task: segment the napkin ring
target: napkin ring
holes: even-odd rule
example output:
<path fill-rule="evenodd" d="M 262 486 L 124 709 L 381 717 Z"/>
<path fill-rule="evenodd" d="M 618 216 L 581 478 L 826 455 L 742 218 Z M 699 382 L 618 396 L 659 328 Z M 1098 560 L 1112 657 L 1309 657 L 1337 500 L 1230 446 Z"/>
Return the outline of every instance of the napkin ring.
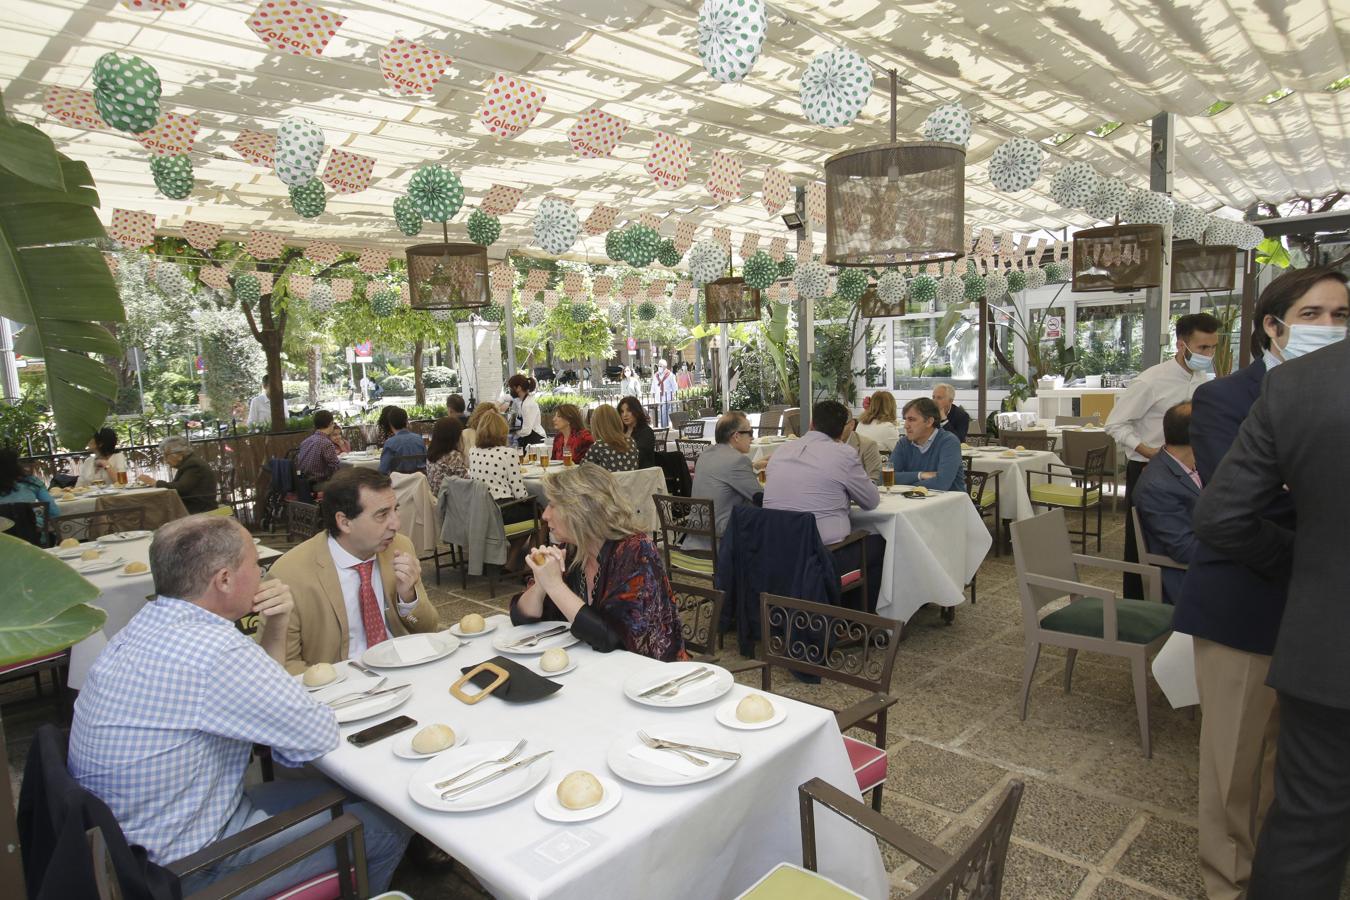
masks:
<path fill-rule="evenodd" d="M 483 662 L 466 673 L 450 687 L 449 691 L 452 696 L 464 703 L 470 705 L 476 704 L 488 696 L 499 687 L 507 682 L 510 676 L 510 672 L 491 662 Z M 494 674 L 494 681 L 475 694 L 471 695 L 465 692 L 464 687 L 476 676 L 485 671 Z"/>

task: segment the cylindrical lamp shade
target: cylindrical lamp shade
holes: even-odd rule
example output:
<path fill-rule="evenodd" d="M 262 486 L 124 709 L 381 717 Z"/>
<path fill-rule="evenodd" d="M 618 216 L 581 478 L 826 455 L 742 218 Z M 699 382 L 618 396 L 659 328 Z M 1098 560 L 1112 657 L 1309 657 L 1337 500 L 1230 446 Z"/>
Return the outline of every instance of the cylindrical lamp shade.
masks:
<path fill-rule="evenodd" d="M 470 243 L 431 243 L 408 247 L 406 251 L 411 308 L 423 310 L 478 308 L 490 303 L 487 250 L 484 246 Z"/>
<path fill-rule="evenodd" d="M 710 323 L 753 321 L 760 321 L 760 291 L 747 286 L 743 278 L 735 277 L 727 277 L 704 284 L 706 312 L 706 321 Z"/>
<path fill-rule="evenodd" d="M 954 260 L 964 255 L 964 183 L 965 149 L 959 145 L 939 142 L 916 142 L 900 144 L 884 144 L 837 154 L 826 161 L 826 263 L 838 266 L 886 266 L 905 262 L 924 263 Z"/>
<path fill-rule="evenodd" d="M 1171 293 L 1230 293 L 1234 290 L 1236 268 L 1239 262 L 1239 252 L 1235 247 L 1220 245 L 1213 246 L 1197 244 L 1193 241 L 1174 241 L 1172 245 Z"/>
<path fill-rule="evenodd" d="M 1079 231 L 1074 233 L 1072 291 L 1127 291 L 1161 286 L 1163 265 L 1161 225 L 1120 225 Z"/>

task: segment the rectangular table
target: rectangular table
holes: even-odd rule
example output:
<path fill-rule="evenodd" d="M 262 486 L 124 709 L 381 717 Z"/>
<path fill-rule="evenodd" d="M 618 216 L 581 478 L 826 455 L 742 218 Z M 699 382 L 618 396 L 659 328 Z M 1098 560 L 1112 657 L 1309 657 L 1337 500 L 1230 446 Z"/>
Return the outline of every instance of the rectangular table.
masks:
<path fill-rule="evenodd" d="M 659 670 L 662 663 L 622 651 L 602 655 L 579 643 L 568 650 L 579 667 L 558 679 L 564 688 L 545 700 L 517 706 L 491 697 L 471 707 L 454 700 L 447 691 L 462 669 L 494 656 L 489 633 L 430 665 L 381 672 L 394 681 L 414 684 L 413 698 L 396 711 L 345 726 L 339 748 L 314 763 L 316 768 L 360 796 L 369 799 L 464 863 L 496 897 L 515 898 L 641 897 L 645 900 L 734 897 L 782 860 L 801 861 L 797 785 L 818 776 L 857 798 L 856 781 L 831 712 L 777 696 L 772 701 L 789 707 L 784 723 L 762 731 L 733 731 L 715 723 L 716 705 L 751 691 L 740 684 L 721 700 L 683 709 L 653 709 L 626 700 L 621 685 L 633 673 Z M 615 739 L 639 729 L 712 728 L 734 737 L 744 757 L 724 775 L 703 783 L 677 788 L 653 788 L 622 782 L 622 801 L 611 813 L 584 823 L 565 825 L 544 820 L 533 808 L 534 792 L 488 810 L 458 814 L 428 810 L 410 800 L 407 783 L 424 763 L 394 757 L 388 740 L 358 750 L 344 739 L 348 734 L 398 714 L 410 715 L 423 725 L 440 722 L 467 733 L 469 741 L 527 738 L 526 753 L 553 749 L 550 780 L 579 769 L 613 777 L 605 763 L 606 749 Z M 817 815 L 821 871 L 871 899 L 888 896 L 887 878 L 875 840 L 835 815 Z M 488 620 L 507 628 L 507 616 L 497 615 Z"/>
<path fill-rule="evenodd" d="M 108 509 L 124 509 L 130 506 L 143 506 L 145 510 L 144 528 L 153 530 L 166 523 L 189 515 L 176 491 L 168 488 L 152 487 L 131 488 L 102 488 L 79 494 L 72 499 L 56 498 L 62 515 L 75 515 Z"/>
<path fill-rule="evenodd" d="M 932 603 L 947 607 L 957 606 L 966 600 L 964 587 L 977 572 L 992 543 L 992 538 L 970 499 L 964 492 L 938 492 L 924 499 L 908 499 L 901 496 L 898 485 L 893 493 L 883 493 L 881 502 L 875 510 L 851 509 L 850 520 L 853 526 L 881 534 L 887 541 L 877 611 L 880 615 L 906 622 L 923 604 Z"/>
<path fill-rule="evenodd" d="M 978 448 L 963 453 L 972 458 L 972 470 L 979 472 L 999 472 L 998 496 L 999 514 L 1001 520 L 1019 521 L 1035 515 L 1028 493 L 1026 472 L 1051 470 L 1062 476 L 1069 474 L 1065 468 L 1051 469 L 1051 463 L 1063 466 L 1057 454 L 1047 451 L 1024 451 L 1027 455 L 1020 455 L 1010 458 L 1003 455 L 1004 447 L 990 452 Z M 1045 483 L 1043 478 L 1036 483 Z"/>
<path fill-rule="evenodd" d="M 378 450 L 372 455 L 364 451 L 356 451 L 349 453 L 339 455 L 339 461 L 341 465 L 378 469 L 380 458 L 380 453 Z"/>

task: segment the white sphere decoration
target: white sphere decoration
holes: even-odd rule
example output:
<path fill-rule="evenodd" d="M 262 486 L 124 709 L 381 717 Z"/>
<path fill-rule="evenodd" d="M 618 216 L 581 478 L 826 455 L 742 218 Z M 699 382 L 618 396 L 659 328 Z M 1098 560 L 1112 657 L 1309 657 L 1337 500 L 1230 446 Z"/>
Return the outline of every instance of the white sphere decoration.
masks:
<path fill-rule="evenodd" d="M 1038 289 L 1045 286 L 1047 282 L 1047 277 L 1045 272 L 1040 266 L 1026 270 L 1026 284 L 1028 290 Z"/>
<path fill-rule="evenodd" d="M 922 126 L 922 133 L 925 141 L 944 142 L 958 144 L 964 147 L 968 144 L 972 131 L 972 116 L 960 103 L 953 102 L 938 107 L 929 114 Z"/>
<path fill-rule="evenodd" d="M 1124 214 L 1128 195 L 1128 189 L 1124 182 L 1112 177 L 1102 177 L 1085 210 L 1097 220 L 1109 222 Z"/>
<path fill-rule="evenodd" d="M 324 281 L 315 281 L 311 288 L 308 301 L 311 308 L 316 312 L 325 312 L 331 309 L 336 301 L 331 283 Z"/>
<path fill-rule="evenodd" d="M 1006 275 L 1002 271 L 994 270 L 985 275 L 985 294 L 990 303 L 1000 302 L 1008 293 L 1008 283 Z"/>
<path fill-rule="evenodd" d="M 1126 210 L 1124 218 L 1130 223 L 1141 225 L 1145 224 L 1164 225 L 1173 221 L 1175 203 L 1170 196 L 1159 192 L 1141 190 L 1132 194 L 1130 205 Z"/>
<path fill-rule="evenodd" d="M 690 250 L 688 256 L 689 273 L 691 280 L 697 284 L 704 284 L 716 280 L 724 274 L 729 261 L 726 249 L 718 242 L 711 240 L 703 240 L 694 245 Z"/>
<path fill-rule="evenodd" d="M 810 261 L 798 267 L 794 277 L 799 296 L 804 299 L 819 299 L 827 296 L 830 278 L 828 270 L 822 263 L 815 261 Z"/>
<path fill-rule="evenodd" d="M 908 293 L 908 284 L 903 274 L 896 270 L 891 270 L 882 274 L 877 283 L 877 296 L 883 302 L 889 305 L 899 304 L 906 300 Z"/>
<path fill-rule="evenodd" d="M 960 276 L 951 273 L 939 279 L 937 287 L 937 301 L 940 306 L 947 307 L 959 304 L 965 299 L 965 283 Z"/>
<path fill-rule="evenodd" d="M 562 201 L 546 199 L 541 202 L 533 223 L 534 242 L 549 254 L 558 255 L 567 252 L 575 243 L 580 231 L 580 224 L 576 213 L 572 206 Z"/>
<path fill-rule="evenodd" d="M 1034 142 L 1026 138 L 1014 138 L 1000 145 L 991 156 L 988 168 L 990 180 L 994 187 L 1002 191 L 1014 193 L 1029 189 L 1040 176 L 1044 151 Z"/>

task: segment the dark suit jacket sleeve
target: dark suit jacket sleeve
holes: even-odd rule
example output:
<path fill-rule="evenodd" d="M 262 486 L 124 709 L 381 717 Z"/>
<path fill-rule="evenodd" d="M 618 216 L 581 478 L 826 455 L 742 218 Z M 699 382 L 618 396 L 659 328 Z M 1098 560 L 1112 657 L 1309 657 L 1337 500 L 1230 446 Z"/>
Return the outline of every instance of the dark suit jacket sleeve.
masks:
<path fill-rule="evenodd" d="M 654 432 L 648 427 L 636 427 L 631 436 L 639 454 L 639 468 L 655 466 L 655 439 Z"/>
<path fill-rule="evenodd" d="M 1185 485 L 1163 485 L 1160 479 L 1137 485 L 1134 495 L 1134 506 L 1138 510 L 1142 525 L 1150 540 L 1150 551 L 1164 553 L 1174 560 L 1188 565 L 1193 562 L 1197 543 L 1193 528 L 1191 499 L 1194 495 L 1187 496 Z"/>
<path fill-rule="evenodd" d="M 1210 382 L 1199 387 L 1192 398 L 1192 414 L 1189 433 L 1198 471 L 1204 484 L 1209 484 L 1222 460 L 1232 446 L 1247 411 L 1247 405 L 1228 397 L 1229 386 Z"/>

